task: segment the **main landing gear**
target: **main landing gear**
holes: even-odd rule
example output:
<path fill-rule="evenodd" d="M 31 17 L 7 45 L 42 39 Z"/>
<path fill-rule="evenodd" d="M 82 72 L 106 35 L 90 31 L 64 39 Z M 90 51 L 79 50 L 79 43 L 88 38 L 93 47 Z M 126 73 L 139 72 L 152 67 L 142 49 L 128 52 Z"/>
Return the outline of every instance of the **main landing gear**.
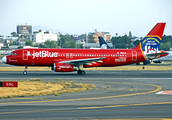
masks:
<path fill-rule="evenodd" d="M 83 69 L 83 64 L 79 63 L 78 62 L 77 69 L 78 67 L 77 73 L 81 75 L 85 75 L 86 73 Z"/>
<path fill-rule="evenodd" d="M 25 66 L 25 71 L 22 73 L 25 75 L 27 75 L 27 66 Z"/>
<path fill-rule="evenodd" d="M 83 70 L 79 69 L 78 71 L 77 69 L 77 73 L 83 75 L 85 75 L 87 73 Z"/>

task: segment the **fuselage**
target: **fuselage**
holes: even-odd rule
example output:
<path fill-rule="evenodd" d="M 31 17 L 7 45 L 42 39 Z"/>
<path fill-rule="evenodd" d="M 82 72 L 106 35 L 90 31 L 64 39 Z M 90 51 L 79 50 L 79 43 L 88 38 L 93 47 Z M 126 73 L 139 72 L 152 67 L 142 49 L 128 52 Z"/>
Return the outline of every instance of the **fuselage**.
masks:
<path fill-rule="evenodd" d="M 6 62 L 7 64 L 23 66 L 53 66 L 54 63 L 58 63 L 62 61 L 66 61 L 83 59 L 98 58 L 105 58 L 100 61 L 98 66 L 117 66 L 131 64 L 139 62 L 146 60 L 145 59 L 141 50 L 131 49 L 86 49 L 50 49 L 40 48 L 38 49 L 32 48 L 28 49 L 21 49 L 13 51 L 10 55 L 6 56 Z M 90 67 L 92 66 L 87 66 Z"/>

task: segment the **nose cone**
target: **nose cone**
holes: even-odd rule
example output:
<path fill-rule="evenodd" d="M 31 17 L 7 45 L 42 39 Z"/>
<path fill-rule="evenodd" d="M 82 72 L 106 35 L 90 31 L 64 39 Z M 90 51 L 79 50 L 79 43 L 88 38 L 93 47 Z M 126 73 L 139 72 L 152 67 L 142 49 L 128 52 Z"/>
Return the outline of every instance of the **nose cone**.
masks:
<path fill-rule="evenodd" d="M 2 60 L 5 64 L 7 61 L 7 59 L 5 55 L 2 59 Z"/>

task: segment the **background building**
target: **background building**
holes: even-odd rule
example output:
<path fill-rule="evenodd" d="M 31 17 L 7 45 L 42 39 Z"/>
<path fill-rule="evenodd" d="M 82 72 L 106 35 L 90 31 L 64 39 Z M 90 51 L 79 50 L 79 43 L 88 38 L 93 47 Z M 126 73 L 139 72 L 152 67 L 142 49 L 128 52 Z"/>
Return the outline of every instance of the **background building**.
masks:
<path fill-rule="evenodd" d="M 96 28 L 95 31 L 96 32 L 90 32 L 87 34 L 85 34 L 85 39 L 86 43 L 89 42 L 89 41 L 91 38 L 92 35 L 94 40 L 96 43 L 99 43 L 98 36 L 102 36 L 106 42 L 110 42 L 111 40 L 111 36 L 110 32 L 98 32 Z"/>
<path fill-rule="evenodd" d="M 24 41 L 30 39 L 28 40 L 32 40 L 32 26 L 30 25 L 17 25 L 17 34 L 19 38 L 19 42 L 20 40 Z"/>
<path fill-rule="evenodd" d="M 45 32 L 42 30 L 37 31 L 39 32 L 33 32 L 33 42 L 36 43 L 43 43 L 47 40 L 59 41 L 58 40 L 58 35 L 56 34 L 52 34 L 51 31 L 47 31 Z"/>
<path fill-rule="evenodd" d="M 99 42 L 98 37 L 98 36 L 102 36 L 106 42 L 107 42 L 111 41 L 111 37 L 110 32 L 103 32 L 99 33 L 96 29 L 95 31 L 95 34 L 93 35 L 94 39 L 94 41 L 98 43 Z"/>

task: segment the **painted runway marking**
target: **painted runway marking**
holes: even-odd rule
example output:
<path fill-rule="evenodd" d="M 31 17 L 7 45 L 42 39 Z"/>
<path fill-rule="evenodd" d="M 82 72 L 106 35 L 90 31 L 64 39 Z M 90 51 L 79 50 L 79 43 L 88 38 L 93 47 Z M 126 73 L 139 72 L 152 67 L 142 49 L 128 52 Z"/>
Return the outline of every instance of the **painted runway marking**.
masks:
<path fill-rule="evenodd" d="M 172 95 L 172 91 L 161 91 L 159 92 L 155 93 L 157 94 L 165 94 Z"/>
<path fill-rule="evenodd" d="M 147 103 L 133 104 L 119 105 L 102 106 L 87 107 L 83 107 L 71 108 L 57 109 L 50 109 L 40 110 L 26 111 L 18 111 L 4 112 L 0 112 L 0 114 L 15 114 L 28 113 L 43 112 L 54 112 L 52 111 L 62 112 L 64 111 L 73 112 L 73 110 L 88 110 L 92 109 L 90 110 L 97 109 L 108 108 L 108 107 L 112 108 L 119 107 L 123 107 L 136 106 L 140 106 L 155 105 L 161 105 L 168 104 L 172 104 L 172 102 L 160 102 L 158 103 Z"/>

